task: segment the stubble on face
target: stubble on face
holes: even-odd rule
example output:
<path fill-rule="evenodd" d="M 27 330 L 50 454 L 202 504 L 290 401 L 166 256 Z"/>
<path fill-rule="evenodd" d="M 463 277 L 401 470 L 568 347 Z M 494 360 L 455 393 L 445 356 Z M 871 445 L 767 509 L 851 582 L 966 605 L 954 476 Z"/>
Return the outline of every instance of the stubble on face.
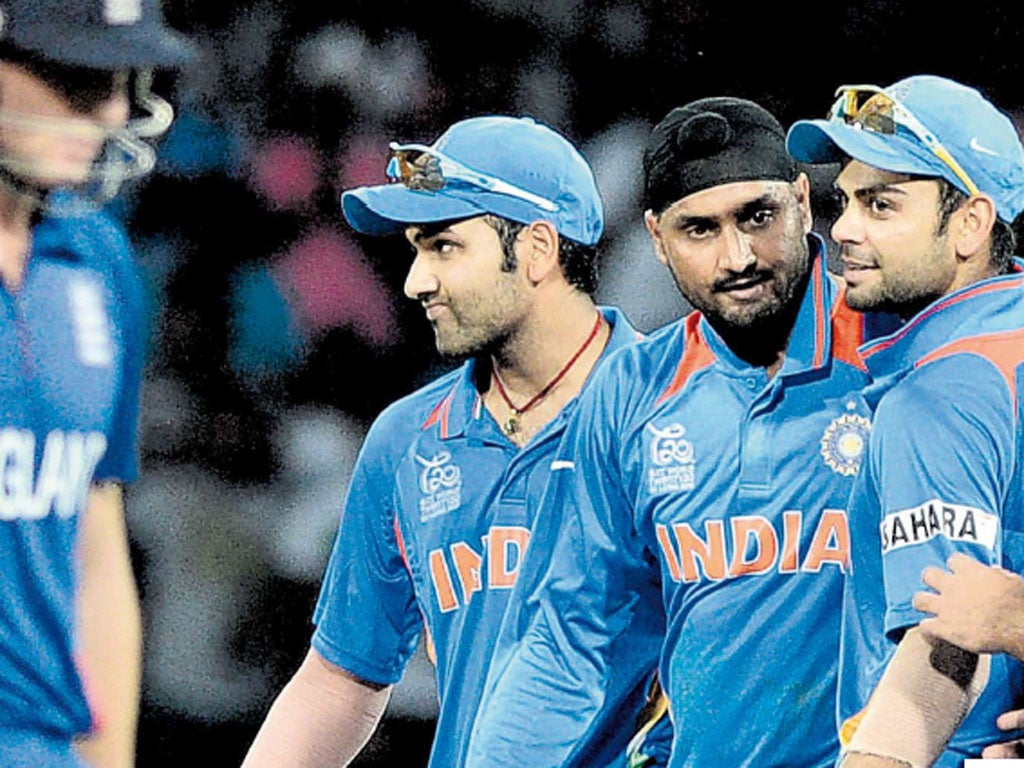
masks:
<path fill-rule="evenodd" d="M 727 328 L 733 331 L 752 330 L 780 315 L 795 302 L 808 274 L 809 249 L 802 229 L 792 237 L 788 234 L 782 237 L 779 242 L 781 259 L 775 268 L 764 268 L 755 264 L 742 273 L 715 281 L 711 287 L 710 298 L 696 294 L 688 300 L 717 328 Z M 762 295 L 757 301 L 736 301 L 730 295 L 738 287 L 752 282 L 763 285 Z"/>
<path fill-rule="evenodd" d="M 838 243 L 846 286 L 845 301 L 851 308 L 860 311 L 883 311 L 910 317 L 948 291 L 956 276 L 956 262 L 950 247 L 948 232 L 940 230 L 938 182 L 883 171 L 852 160 L 837 177 L 837 187 L 845 203 L 843 212 L 833 226 L 833 237 Z"/>
<path fill-rule="evenodd" d="M 471 219 L 422 228 L 410 237 L 416 247 L 425 252 L 435 278 L 434 289 L 416 297 L 424 306 L 434 331 L 436 348 L 445 357 L 458 358 L 497 353 L 509 342 L 528 307 L 528 298 L 516 259 L 506 259 L 497 231 L 482 216 Z"/>
<path fill-rule="evenodd" d="M 453 358 L 463 358 L 486 354 L 494 354 L 504 346 L 513 332 L 521 313 L 520 286 L 514 273 L 499 272 L 493 281 L 477 290 L 460 292 L 458 296 L 445 292 L 443 299 L 448 311 L 432 321 L 437 350 L 443 356 Z"/>
<path fill-rule="evenodd" d="M 763 194 L 740 201 L 736 206 L 713 217 L 723 225 L 731 219 L 735 220 L 733 226 L 749 232 L 752 261 L 742 270 L 716 268 L 708 278 L 693 273 L 683 263 L 690 256 L 683 249 L 667 262 L 678 288 L 690 304 L 704 315 L 716 330 L 726 334 L 753 331 L 783 314 L 799 300 L 809 271 L 810 254 L 802 208 L 791 185 L 783 183 L 763 184 L 767 191 Z M 756 217 L 769 215 L 775 218 L 766 226 L 760 229 L 752 222 Z M 724 236 L 735 237 L 735 232 Z"/>
<path fill-rule="evenodd" d="M 912 316 L 944 294 L 952 276 L 948 274 L 945 242 L 932 242 L 928 244 L 921 253 L 908 254 L 908 262 L 902 269 L 886 263 L 885 257 L 876 260 L 877 280 L 860 282 L 848 281 L 845 296 L 846 303 L 852 309 L 863 312 L 870 311 L 895 313 L 905 317 Z M 840 246 L 840 259 L 851 258 L 851 250 L 844 246 Z"/>

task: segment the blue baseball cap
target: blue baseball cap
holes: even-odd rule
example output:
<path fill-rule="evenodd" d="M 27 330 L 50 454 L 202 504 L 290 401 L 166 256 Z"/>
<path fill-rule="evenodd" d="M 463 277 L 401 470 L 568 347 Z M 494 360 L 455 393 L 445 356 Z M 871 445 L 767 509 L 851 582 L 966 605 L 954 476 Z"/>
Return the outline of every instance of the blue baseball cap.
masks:
<path fill-rule="evenodd" d="M 531 118 L 490 115 L 458 121 L 429 147 L 417 144 L 391 144 L 393 153 L 420 153 L 433 160 L 434 183 L 425 188 L 399 181 L 381 185 L 361 187 L 343 192 L 341 202 L 344 216 L 356 231 L 371 235 L 397 234 L 408 226 L 492 214 L 524 224 L 541 219 L 551 222 L 562 236 L 587 246 L 597 244 L 604 226 L 603 206 L 592 169 L 578 150 L 561 134 Z M 395 159 L 388 170 L 394 170 Z"/>
<path fill-rule="evenodd" d="M 105 70 L 159 67 L 180 68 L 196 57 L 196 49 L 188 39 L 165 25 L 159 0 L 0 0 L 0 42 L 44 59 L 68 65 Z"/>
<path fill-rule="evenodd" d="M 836 108 L 827 120 L 800 120 L 787 133 L 787 148 L 796 160 L 812 163 L 839 162 L 846 156 L 890 172 L 943 178 L 966 194 L 972 193 L 964 179 L 928 143 L 936 138 L 980 192 L 993 198 L 1000 219 L 1010 224 L 1024 209 L 1024 151 L 1016 127 L 1010 119 L 975 89 L 946 78 L 932 75 L 916 75 L 880 90 L 903 106 L 903 114 L 897 106 L 892 131 L 882 132 L 865 126 L 854 116 L 844 115 Z M 848 86 L 852 90 L 873 90 L 866 86 Z"/>

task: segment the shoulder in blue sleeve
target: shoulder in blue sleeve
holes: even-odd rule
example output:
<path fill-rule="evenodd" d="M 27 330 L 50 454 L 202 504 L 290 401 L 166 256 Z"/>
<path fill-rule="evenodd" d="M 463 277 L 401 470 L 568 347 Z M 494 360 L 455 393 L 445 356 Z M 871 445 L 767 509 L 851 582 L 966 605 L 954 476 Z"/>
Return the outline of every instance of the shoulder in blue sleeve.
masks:
<path fill-rule="evenodd" d="M 337 534 L 314 615 L 316 629 L 311 644 L 327 660 L 366 681 L 386 685 L 397 683 L 415 648 L 422 624 L 397 525 L 395 495 L 395 471 L 407 447 L 410 424 L 423 419 L 421 397 L 409 397 L 392 404 L 378 417 L 367 434 L 354 468 Z M 430 391 L 442 391 L 444 386 L 431 386 Z M 441 381 L 450 385 L 449 376 Z"/>

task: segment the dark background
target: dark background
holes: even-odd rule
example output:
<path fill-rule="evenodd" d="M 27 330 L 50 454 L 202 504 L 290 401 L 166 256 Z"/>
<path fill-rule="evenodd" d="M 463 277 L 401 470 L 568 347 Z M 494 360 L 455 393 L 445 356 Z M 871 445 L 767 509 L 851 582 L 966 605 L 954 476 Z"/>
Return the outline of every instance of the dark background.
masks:
<path fill-rule="evenodd" d="M 166 0 L 166 18 L 198 43 L 203 56 L 181 76 L 159 73 L 155 85 L 178 107 L 178 122 L 162 141 L 160 166 L 151 177 L 128 188 L 113 207 L 130 229 L 149 290 L 150 342 L 142 436 L 143 478 L 131 491 L 129 521 L 146 620 L 147 654 L 138 761 L 140 766 L 237 766 L 276 692 L 294 671 L 308 646 L 311 614 L 356 449 L 376 412 L 451 365 L 437 358 L 420 310 L 400 294 L 408 259 L 404 245 L 356 237 L 340 218 L 337 197 L 345 186 L 382 182 L 388 140 L 431 141 L 454 120 L 482 113 L 529 114 L 555 127 L 579 144 L 594 164 L 609 211 L 598 299 L 620 305 L 646 331 L 683 311 L 674 289 L 648 251 L 637 195 L 639 150 L 647 129 L 673 107 L 702 96 L 730 94 L 759 101 L 788 125 L 799 118 L 824 116 L 840 83 L 886 84 L 913 73 L 945 74 L 978 87 L 1015 117 L 1024 104 L 1021 82 L 1024 11 L 1019 3 L 982 1 L 954 6 L 892 2 L 773 4 L 551 0 L 468 2 L 255 2 Z M 358 766 L 425 765 L 435 706 L 428 667 L 420 654 L 397 692 L 389 714 Z M 827 232 L 826 178 L 814 177 L 822 231 Z"/>

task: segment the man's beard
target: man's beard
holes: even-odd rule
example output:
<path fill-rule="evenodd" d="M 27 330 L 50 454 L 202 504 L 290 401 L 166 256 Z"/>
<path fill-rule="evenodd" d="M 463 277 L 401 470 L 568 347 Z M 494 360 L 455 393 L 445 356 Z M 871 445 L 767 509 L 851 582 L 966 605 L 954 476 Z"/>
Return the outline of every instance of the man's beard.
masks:
<path fill-rule="evenodd" d="M 739 276 L 714 283 L 712 296 L 732 285 L 760 277 L 772 287 L 772 295 L 756 305 L 732 308 L 723 312 L 717 303 L 689 296 L 680 284 L 680 290 L 694 308 L 698 310 L 738 357 L 752 365 L 765 367 L 777 361 L 779 352 L 785 349 L 812 272 L 810 257 L 785 271 L 757 270 L 752 268 Z"/>

